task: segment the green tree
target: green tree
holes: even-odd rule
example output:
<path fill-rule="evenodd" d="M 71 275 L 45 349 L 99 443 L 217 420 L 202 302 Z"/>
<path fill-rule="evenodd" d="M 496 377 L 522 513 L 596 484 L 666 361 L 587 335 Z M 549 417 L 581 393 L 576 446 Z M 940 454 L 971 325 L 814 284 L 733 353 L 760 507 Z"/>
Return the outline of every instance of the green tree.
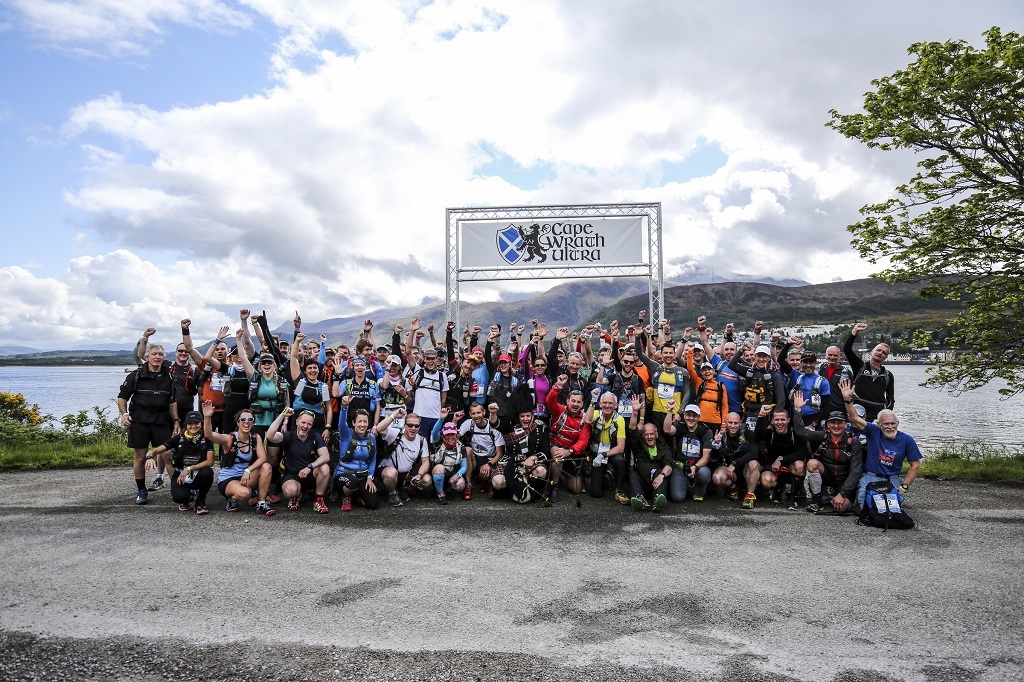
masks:
<path fill-rule="evenodd" d="M 897 187 L 893 198 L 861 208 L 862 219 L 847 228 L 854 236 L 853 244 L 869 262 L 887 264 L 877 276 L 892 281 L 926 282 L 921 297 L 941 296 L 966 302 L 964 312 L 952 322 L 949 343 L 977 351 L 934 369 L 925 383 L 958 392 L 977 388 L 998 377 L 1009 382 L 1000 392 L 1009 396 L 1024 390 L 1024 339 L 1018 322 L 1024 319 L 1024 44 L 1021 36 L 994 27 L 985 32 L 985 49 L 978 49 L 961 40 L 913 43 L 907 52 L 916 59 L 894 75 L 871 81 L 875 91 L 865 93 L 864 113 L 842 114 L 833 109 L 827 125 L 848 137 L 885 151 L 908 149 L 923 154 L 913 178 Z"/>

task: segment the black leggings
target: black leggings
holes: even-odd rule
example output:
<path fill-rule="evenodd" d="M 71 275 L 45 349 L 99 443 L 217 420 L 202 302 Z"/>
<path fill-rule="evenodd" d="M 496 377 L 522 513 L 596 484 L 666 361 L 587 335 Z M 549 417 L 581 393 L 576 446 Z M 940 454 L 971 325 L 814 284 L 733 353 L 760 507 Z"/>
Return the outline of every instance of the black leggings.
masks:
<path fill-rule="evenodd" d="M 598 498 L 602 497 L 605 491 L 606 471 L 609 465 L 611 466 L 613 486 L 616 492 L 625 492 L 626 488 L 625 481 L 627 465 L 624 455 L 615 455 L 607 458 L 607 462 L 599 466 L 591 466 L 590 477 L 588 487 L 588 491 L 591 497 Z"/>
<path fill-rule="evenodd" d="M 367 490 L 366 483 L 369 479 L 362 479 L 362 484 L 354 490 L 353 497 L 359 497 L 365 507 L 372 510 L 378 508 L 379 504 L 379 487 L 372 493 Z M 345 495 L 344 485 L 348 480 L 340 476 L 334 478 L 335 491 L 340 495 Z"/>
<path fill-rule="evenodd" d="M 209 467 L 205 467 L 195 471 L 195 478 L 191 484 L 178 484 L 177 479 L 181 472 L 176 470 L 170 477 L 171 495 L 173 501 L 180 504 L 188 503 L 191 491 L 196 490 L 196 505 L 206 506 L 206 496 L 213 483 L 213 470 Z"/>

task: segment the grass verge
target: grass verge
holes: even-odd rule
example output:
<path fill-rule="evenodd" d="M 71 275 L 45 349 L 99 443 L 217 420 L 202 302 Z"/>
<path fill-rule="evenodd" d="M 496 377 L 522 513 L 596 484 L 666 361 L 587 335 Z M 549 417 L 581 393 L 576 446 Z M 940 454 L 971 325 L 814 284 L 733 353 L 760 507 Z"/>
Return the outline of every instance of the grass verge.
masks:
<path fill-rule="evenodd" d="M 1012 449 L 1002 445 L 995 445 L 975 439 L 953 439 L 946 444 L 932 449 L 922 462 L 921 473 L 927 476 L 964 480 L 1024 483 L 1024 450 Z"/>
<path fill-rule="evenodd" d="M 0 470 L 66 469 L 113 466 L 132 466 L 133 454 L 122 439 L 112 439 L 80 444 L 65 442 L 19 443 L 11 445 L 0 445 Z"/>

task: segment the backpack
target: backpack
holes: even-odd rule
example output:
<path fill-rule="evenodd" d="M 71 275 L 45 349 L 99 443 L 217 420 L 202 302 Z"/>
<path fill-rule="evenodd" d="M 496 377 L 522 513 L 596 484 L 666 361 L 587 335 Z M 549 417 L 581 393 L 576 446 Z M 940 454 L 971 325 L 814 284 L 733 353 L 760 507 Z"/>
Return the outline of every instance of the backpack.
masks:
<path fill-rule="evenodd" d="M 870 482 L 866 487 L 865 501 L 857 524 L 883 528 L 886 532 L 889 528 L 898 529 L 912 529 L 915 525 L 914 520 L 903 510 L 901 497 L 888 480 Z"/>

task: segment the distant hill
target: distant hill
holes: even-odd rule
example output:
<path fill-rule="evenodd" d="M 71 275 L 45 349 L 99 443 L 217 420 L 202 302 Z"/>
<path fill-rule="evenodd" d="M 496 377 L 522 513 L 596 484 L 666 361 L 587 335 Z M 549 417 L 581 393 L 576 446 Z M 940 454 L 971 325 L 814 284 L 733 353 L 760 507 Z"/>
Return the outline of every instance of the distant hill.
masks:
<path fill-rule="evenodd" d="M 0 357 L 0 366 L 10 365 L 49 366 L 115 365 L 136 365 L 132 351 L 89 351 L 57 350 L 59 351 L 40 352 Z"/>
<path fill-rule="evenodd" d="M 485 326 L 497 322 L 504 327 L 513 322 L 528 324 L 531 319 L 539 318 L 553 328 L 564 326 L 574 328 L 604 309 L 625 298 L 642 296 L 646 300 L 648 288 L 647 280 L 640 278 L 578 280 L 557 285 L 542 293 L 524 298 L 493 302 L 461 305 L 461 320 L 464 324 Z M 424 306 L 414 306 L 378 310 L 357 316 L 324 320 L 319 322 L 303 321 L 303 332 L 309 336 L 327 335 L 330 342 L 349 342 L 357 337 L 365 319 L 374 320 L 376 340 L 383 341 L 395 324 L 401 323 L 407 326 L 410 320 L 419 316 L 425 329 L 428 324 L 434 324 L 437 338 L 442 340 L 446 321 L 444 307 L 441 303 Z M 668 287 L 685 285 L 689 280 L 707 280 L 711 278 L 711 271 L 698 269 L 679 279 L 665 281 Z M 775 280 L 771 278 L 758 278 L 756 282 L 769 282 L 777 286 L 806 285 L 802 280 Z M 288 320 L 272 331 L 290 338 L 292 326 Z M 714 274 L 716 280 L 724 276 L 747 277 L 731 273 Z"/>
<path fill-rule="evenodd" d="M 38 349 L 24 346 L 6 345 L 2 345 L 0 348 L 0 357 L 28 353 L 34 353 L 39 352 Z"/>
<path fill-rule="evenodd" d="M 681 330 L 686 326 L 693 326 L 697 317 L 702 314 L 707 316 L 712 327 L 721 330 L 727 322 L 733 322 L 738 329 L 750 329 L 758 319 L 768 327 L 823 324 L 848 324 L 858 321 L 907 328 L 942 324 L 952 319 L 963 307 L 960 302 L 937 299 L 924 300 L 916 295 L 923 285 L 906 283 L 892 284 L 874 278 L 851 281 L 791 287 L 745 282 L 734 282 L 673 287 L 665 290 L 664 315 L 673 322 L 673 328 Z M 639 310 L 647 308 L 647 298 L 645 294 L 624 299 L 586 318 L 585 323 L 599 321 L 606 326 L 612 320 L 631 323 L 635 321 Z"/>

